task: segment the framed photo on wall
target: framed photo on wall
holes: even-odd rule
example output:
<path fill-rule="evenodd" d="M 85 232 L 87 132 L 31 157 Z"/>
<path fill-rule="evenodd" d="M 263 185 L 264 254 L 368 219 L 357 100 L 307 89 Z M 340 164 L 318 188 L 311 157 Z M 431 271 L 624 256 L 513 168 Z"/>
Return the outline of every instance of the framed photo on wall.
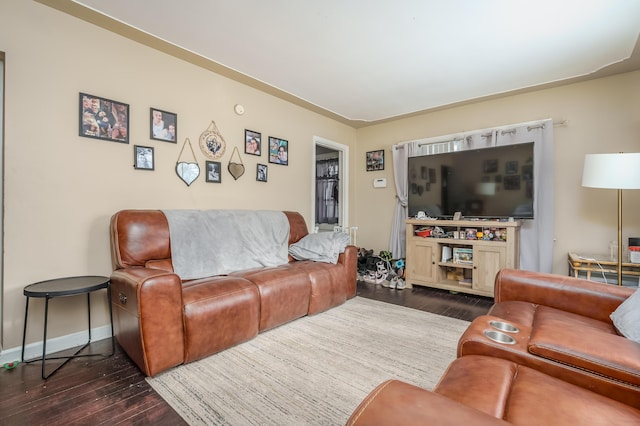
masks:
<path fill-rule="evenodd" d="M 154 108 L 150 108 L 150 139 L 168 142 L 177 143 L 177 114 L 172 113 Z"/>
<path fill-rule="evenodd" d="M 288 141 L 286 140 L 269 136 L 269 163 L 284 165 L 288 165 Z"/>
<path fill-rule="evenodd" d="M 268 166 L 263 164 L 257 164 L 256 176 L 256 180 L 260 182 L 267 182 L 268 174 Z"/>
<path fill-rule="evenodd" d="M 129 130 L 129 105 L 124 103 L 84 93 L 79 93 L 79 136 L 129 144 L 128 128 Z"/>
<path fill-rule="evenodd" d="M 261 154 L 261 133 L 250 130 L 245 129 L 245 153 L 248 154 L 260 156 Z"/>
<path fill-rule="evenodd" d="M 206 161 L 206 182 L 215 183 L 221 183 L 221 162 L 210 161 Z"/>
<path fill-rule="evenodd" d="M 384 150 L 379 150 L 375 151 L 370 151 L 366 153 L 366 171 L 384 170 Z"/>
<path fill-rule="evenodd" d="M 154 170 L 154 148 L 145 146 L 134 145 L 134 168 L 141 170 Z"/>

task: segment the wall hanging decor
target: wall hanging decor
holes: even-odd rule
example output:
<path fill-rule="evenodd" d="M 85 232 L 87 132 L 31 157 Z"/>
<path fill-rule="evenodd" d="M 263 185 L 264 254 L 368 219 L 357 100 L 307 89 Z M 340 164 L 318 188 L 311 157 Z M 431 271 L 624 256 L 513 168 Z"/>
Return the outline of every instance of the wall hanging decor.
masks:
<path fill-rule="evenodd" d="M 145 146 L 134 145 L 134 168 L 141 170 L 154 170 L 154 148 Z"/>
<path fill-rule="evenodd" d="M 129 126 L 129 105 L 127 104 L 96 96 L 83 93 L 79 93 L 79 136 L 99 139 L 129 144 L 128 130 Z"/>
<path fill-rule="evenodd" d="M 384 170 L 384 150 L 379 150 L 373 151 L 366 152 L 366 171 Z"/>
<path fill-rule="evenodd" d="M 257 164 L 256 179 L 257 181 L 262 182 L 267 182 L 268 172 L 268 166 L 263 164 Z"/>
<path fill-rule="evenodd" d="M 245 153 L 248 154 L 260 156 L 261 154 L 261 133 L 245 129 Z"/>
<path fill-rule="evenodd" d="M 199 142 L 202 152 L 210 159 L 215 160 L 221 158 L 225 151 L 226 143 L 222 135 L 219 131 L 214 121 L 212 121 L 208 128 L 201 134 Z"/>
<path fill-rule="evenodd" d="M 271 163 L 283 165 L 288 165 L 288 142 L 289 141 L 269 136 L 269 162 Z"/>
<path fill-rule="evenodd" d="M 177 114 L 172 113 L 153 108 L 150 108 L 150 139 L 163 141 L 177 143 Z"/>
<path fill-rule="evenodd" d="M 189 138 L 186 138 L 177 160 L 176 167 L 176 172 L 181 179 L 189 186 L 196 180 L 200 173 L 200 169 L 191 144 Z M 188 144 L 193 156 L 193 162 L 187 162 L 181 161 L 181 157 L 185 147 Z"/>
<path fill-rule="evenodd" d="M 228 168 L 229 172 L 235 180 L 239 179 L 245 172 L 245 168 L 242 162 L 238 148 L 234 147 L 232 154 L 229 161 Z M 233 158 L 236 153 L 238 158 L 238 162 L 233 162 Z"/>
<path fill-rule="evenodd" d="M 215 183 L 221 183 L 221 163 L 212 161 L 206 161 L 206 182 Z"/>

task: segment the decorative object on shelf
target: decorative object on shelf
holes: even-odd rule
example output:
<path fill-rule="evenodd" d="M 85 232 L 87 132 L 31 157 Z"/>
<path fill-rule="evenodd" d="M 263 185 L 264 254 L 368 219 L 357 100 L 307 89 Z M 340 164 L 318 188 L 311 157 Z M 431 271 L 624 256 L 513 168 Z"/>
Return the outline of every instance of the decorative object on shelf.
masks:
<path fill-rule="evenodd" d="M 384 150 L 378 150 L 376 151 L 372 151 L 366 152 L 366 171 L 371 171 L 384 170 Z"/>
<path fill-rule="evenodd" d="M 229 161 L 228 168 L 229 172 L 235 180 L 239 179 L 245 172 L 245 168 L 242 162 L 238 148 L 234 147 L 232 154 Z M 239 163 L 238 161 L 237 163 L 232 161 L 235 154 L 237 154 Z"/>
<path fill-rule="evenodd" d="M 202 151 L 209 159 L 214 160 L 221 158 L 225 151 L 226 143 L 222 135 L 218 129 L 213 119 L 209 126 L 201 135 L 199 141 L 200 147 Z"/>
<path fill-rule="evenodd" d="M 262 182 L 267 182 L 268 172 L 268 166 L 263 164 L 257 164 L 256 179 L 257 181 Z"/>
<path fill-rule="evenodd" d="M 134 145 L 134 168 L 140 170 L 154 170 L 154 148 L 145 146 Z"/>
<path fill-rule="evenodd" d="M 618 244 L 617 271 L 618 285 L 622 285 L 622 189 L 640 189 L 640 153 L 610 153 L 608 154 L 587 154 L 585 158 L 582 183 L 583 187 L 607 189 L 617 189 L 618 193 Z"/>
<path fill-rule="evenodd" d="M 200 169 L 198 164 L 189 138 L 186 138 L 181 149 L 176 165 L 176 172 L 180 178 L 184 181 L 187 186 L 189 186 L 196 180 L 200 173 Z M 185 147 L 188 144 L 192 153 L 194 162 L 181 162 L 180 160 Z"/>
<path fill-rule="evenodd" d="M 245 153 L 248 154 L 260 156 L 261 154 L 261 133 L 250 130 L 245 129 Z"/>
<path fill-rule="evenodd" d="M 150 139 L 168 142 L 177 143 L 177 114 L 153 108 L 150 108 Z"/>
<path fill-rule="evenodd" d="M 206 161 L 206 182 L 215 183 L 221 183 L 221 162 Z"/>
<path fill-rule="evenodd" d="M 122 143 L 129 143 L 128 131 L 129 123 L 129 105 L 127 104 L 88 94 L 79 93 L 79 136 L 93 138 Z"/>
<path fill-rule="evenodd" d="M 284 165 L 288 165 L 288 141 L 286 140 L 269 136 L 269 163 Z"/>

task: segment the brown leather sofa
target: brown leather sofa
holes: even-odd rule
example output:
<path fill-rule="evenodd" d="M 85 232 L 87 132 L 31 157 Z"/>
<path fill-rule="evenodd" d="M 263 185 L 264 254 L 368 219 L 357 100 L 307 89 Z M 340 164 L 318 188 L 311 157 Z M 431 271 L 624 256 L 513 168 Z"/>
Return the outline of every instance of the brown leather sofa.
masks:
<path fill-rule="evenodd" d="M 339 256 L 337 264 L 295 260 L 290 256 L 287 265 L 238 271 L 225 275 L 185 281 L 174 273 L 172 264 L 169 225 L 161 210 L 123 210 L 112 216 L 110 230 L 114 271 L 111 275 L 111 285 L 115 332 L 118 343 L 145 374 L 151 376 L 175 366 L 202 358 L 252 338 L 259 333 L 306 315 L 313 315 L 343 303 L 356 294 L 356 274 L 357 252 L 355 246 L 348 246 Z M 284 212 L 290 224 L 289 246 L 308 234 L 306 223 L 300 213 Z"/>
<path fill-rule="evenodd" d="M 383 383 L 370 393 L 352 415 L 349 424 L 504 424 L 502 420 L 515 424 L 640 424 L 640 345 L 618 334 L 609 316 L 624 301 L 633 293 L 634 289 L 602 284 L 572 277 L 509 269 L 504 269 L 496 276 L 495 303 L 487 315 L 476 318 L 461 337 L 458 346 L 458 359 L 452 363 L 433 392 L 395 381 Z"/>

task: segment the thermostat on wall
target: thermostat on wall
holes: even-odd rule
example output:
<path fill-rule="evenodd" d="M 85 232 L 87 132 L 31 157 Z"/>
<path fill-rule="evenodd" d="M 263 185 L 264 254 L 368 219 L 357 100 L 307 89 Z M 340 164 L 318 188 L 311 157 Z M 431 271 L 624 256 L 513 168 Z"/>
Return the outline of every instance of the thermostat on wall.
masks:
<path fill-rule="evenodd" d="M 382 188 L 387 187 L 387 183 L 386 178 L 376 178 L 378 179 L 374 179 L 373 184 L 374 187 L 377 188 Z"/>

